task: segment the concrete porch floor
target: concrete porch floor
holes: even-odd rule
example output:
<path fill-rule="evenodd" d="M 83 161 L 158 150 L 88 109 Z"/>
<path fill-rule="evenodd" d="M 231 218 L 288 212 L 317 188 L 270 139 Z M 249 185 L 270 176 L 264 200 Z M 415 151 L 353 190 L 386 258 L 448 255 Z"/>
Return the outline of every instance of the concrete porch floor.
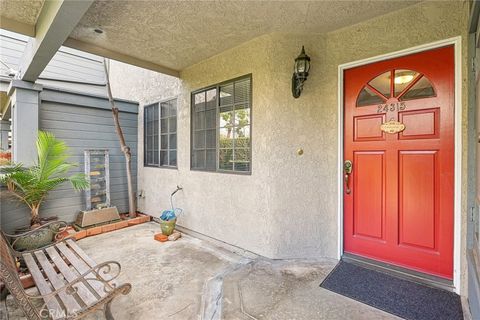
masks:
<path fill-rule="evenodd" d="M 198 239 L 184 234 L 180 240 L 173 242 L 160 243 L 153 239 L 153 235 L 161 230 L 157 223 L 148 223 L 80 240 L 79 244 L 97 263 L 116 259 L 122 266 L 120 281 L 132 283 L 132 290 L 129 295 L 119 297 L 112 303 L 112 313 L 116 319 L 289 319 L 398 319 L 397 317 L 319 287 L 320 283 L 336 264 L 335 260 L 307 261 L 292 260 L 286 261 L 274 261 L 261 258 L 247 258 L 228 251 L 208 241 Z M 22 311 L 18 309 L 10 295 L 6 302 L 8 319 L 24 319 Z M 103 314 L 99 312 L 86 319 L 104 319 Z"/>

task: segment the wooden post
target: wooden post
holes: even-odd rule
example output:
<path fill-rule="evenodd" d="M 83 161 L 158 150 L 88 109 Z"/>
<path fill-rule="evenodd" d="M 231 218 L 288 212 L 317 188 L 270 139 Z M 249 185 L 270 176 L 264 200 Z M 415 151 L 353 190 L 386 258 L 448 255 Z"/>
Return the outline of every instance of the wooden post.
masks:
<path fill-rule="evenodd" d="M 120 125 L 119 118 L 119 111 L 115 104 L 112 93 L 109 78 L 109 72 L 107 66 L 107 59 L 104 58 L 104 65 L 106 81 L 107 92 L 109 101 L 111 105 L 112 112 L 116 131 L 120 143 L 121 149 L 125 157 L 126 161 L 127 185 L 128 189 L 129 211 L 129 216 L 132 218 L 136 217 L 136 212 L 135 199 L 132 182 L 131 171 L 131 152 L 130 148 L 126 144 L 122 129 Z"/>

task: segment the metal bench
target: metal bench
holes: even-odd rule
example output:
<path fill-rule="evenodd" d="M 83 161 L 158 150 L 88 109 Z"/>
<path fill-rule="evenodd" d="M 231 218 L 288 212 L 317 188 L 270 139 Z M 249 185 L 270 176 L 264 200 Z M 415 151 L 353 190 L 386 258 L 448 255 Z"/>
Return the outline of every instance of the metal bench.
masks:
<path fill-rule="evenodd" d="M 44 225 L 37 229 L 18 235 L 11 235 L 1 232 L 0 239 L 0 278 L 18 305 L 23 311 L 28 319 L 77 319 L 102 308 L 107 319 L 113 319 L 110 308 L 111 301 L 120 294 L 128 294 L 132 288 L 129 283 L 118 285 L 116 281 L 122 268 L 118 262 L 112 261 L 96 264 L 76 243 L 73 239 L 60 240 L 67 225 L 65 222 L 53 222 Z M 19 252 L 13 249 L 15 242 L 27 236 L 31 236 L 47 227 L 54 230 L 54 235 L 57 242 L 42 248 L 29 251 Z M 25 291 L 18 275 L 16 259 L 24 261 L 40 294 L 36 295 L 29 294 Z"/>

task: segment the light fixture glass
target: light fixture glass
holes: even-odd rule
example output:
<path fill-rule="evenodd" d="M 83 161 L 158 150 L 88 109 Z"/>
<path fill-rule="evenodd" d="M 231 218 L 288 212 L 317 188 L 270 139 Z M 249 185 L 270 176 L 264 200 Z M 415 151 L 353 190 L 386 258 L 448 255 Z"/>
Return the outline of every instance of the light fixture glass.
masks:
<path fill-rule="evenodd" d="M 414 76 L 411 74 L 403 74 L 405 75 L 400 75 L 396 76 L 394 80 L 395 84 L 404 84 L 409 82 L 413 80 Z"/>

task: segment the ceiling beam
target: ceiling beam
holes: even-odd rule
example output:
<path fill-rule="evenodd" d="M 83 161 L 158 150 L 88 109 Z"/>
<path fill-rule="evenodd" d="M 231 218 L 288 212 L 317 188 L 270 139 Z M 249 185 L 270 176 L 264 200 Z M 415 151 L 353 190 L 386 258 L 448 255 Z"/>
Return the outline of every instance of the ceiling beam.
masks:
<path fill-rule="evenodd" d="M 0 16 L 0 28 L 3 29 L 13 32 L 25 35 L 30 37 L 34 37 L 35 35 L 35 26 L 17 21 L 3 16 Z"/>
<path fill-rule="evenodd" d="M 68 38 L 63 45 L 71 48 L 108 58 L 114 60 L 154 71 L 176 77 L 178 78 L 180 76 L 180 72 L 176 70 L 157 64 L 144 60 L 128 55 L 100 47 L 95 45 L 71 38 Z"/>
<path fill-rule="evenodd" d="M 29 40 L 20 65 L 20 76 L 21 80 L 30 81 L 35 82 L 39 76 L 63 43 L 68 37 L 93 2 L 93 0 L 72 1 L 68 0 L 58 0 L 54 1 L 45 1 L 37 21 L 35 29 L 35 37 Z"/>

